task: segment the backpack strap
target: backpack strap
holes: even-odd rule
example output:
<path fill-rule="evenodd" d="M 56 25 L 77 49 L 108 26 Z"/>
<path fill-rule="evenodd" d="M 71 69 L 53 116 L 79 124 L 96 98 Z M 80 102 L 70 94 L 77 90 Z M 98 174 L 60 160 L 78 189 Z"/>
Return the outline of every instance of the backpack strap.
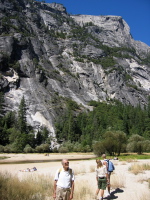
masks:
<path fill-rule="evenodd" d="M 59 176 L 61 172 L 63 169 L 61 167 L 58 172 L 58 179 L 59 177 Z M 72 170 L 73 169 L 69 168 L 69 174 L 72 175 Z"/>
<path fill-rule="evenodd" d="M 62 168 L 60 168 L 58 172 L 58 179 L 60 174 L 60 173 L 62 170 Z"/>

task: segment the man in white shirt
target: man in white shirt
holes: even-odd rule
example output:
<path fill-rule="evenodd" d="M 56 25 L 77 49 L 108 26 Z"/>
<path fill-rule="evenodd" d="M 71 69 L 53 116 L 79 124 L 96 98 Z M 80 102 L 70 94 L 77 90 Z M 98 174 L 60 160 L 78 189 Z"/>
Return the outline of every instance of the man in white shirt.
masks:
<path fill-rule="evenodd" d="M 69 200 L 73 199 L 74 185 L 74 178 L 75 180 L 74 174 L 71 168 L 69 168 L 69 163 L 68 159 L 63 159 L 62 162 L 61 161 L 63 167 L 57 170 L 55 175 L 54 182 L 54 191 L 53 198 L 57 200 Z"/>

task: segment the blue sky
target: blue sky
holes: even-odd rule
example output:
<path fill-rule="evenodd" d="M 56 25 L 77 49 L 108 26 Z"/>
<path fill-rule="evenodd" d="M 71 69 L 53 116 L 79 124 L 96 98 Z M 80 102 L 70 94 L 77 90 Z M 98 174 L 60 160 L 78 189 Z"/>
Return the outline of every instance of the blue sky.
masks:
<path fill-rule="evenodd" d="M 59 3 L 63 4 L 66 8 L 68 13 L 71 14 L 77 14 L 98 15 L 111 15 L 122 16 L 123 18 L 127 23 L 130 27 L 130 31 L 134 39 L 137 40 L 141 41 L 145 43 L 150 46 L 150 0 L 45 0 L 46 3 L 53 3 L 51 2 Z"/>

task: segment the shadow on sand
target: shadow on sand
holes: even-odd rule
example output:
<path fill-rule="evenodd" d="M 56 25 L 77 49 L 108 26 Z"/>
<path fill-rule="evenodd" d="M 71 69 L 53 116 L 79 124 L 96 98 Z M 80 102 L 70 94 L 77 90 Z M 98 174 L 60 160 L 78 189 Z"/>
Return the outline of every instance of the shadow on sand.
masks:
<path fill-rule="evenodd" d="M 104 197 L 103 199 L 111 200 L 116 199 L 119 197 L 114 195 L 117 193 L 123 193 L 125 191 L 119 188 L 116 188 L 118 189 L 114 189 L 116 190 L 112 192 L 111 193 L 109 197 Z"/>

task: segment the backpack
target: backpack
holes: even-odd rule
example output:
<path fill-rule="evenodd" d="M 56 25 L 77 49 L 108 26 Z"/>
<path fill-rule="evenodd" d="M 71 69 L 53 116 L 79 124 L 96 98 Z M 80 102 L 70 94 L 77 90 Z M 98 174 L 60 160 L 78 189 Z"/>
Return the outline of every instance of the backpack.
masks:
<path fill-rule="evenodd" d="M 109 160 L 108 159 L 104 161 L 107 161 L 108 167 L 107 168 L 108 172 L 113 172 L 113 170 L 115 170 L 114 164 Z"/>

